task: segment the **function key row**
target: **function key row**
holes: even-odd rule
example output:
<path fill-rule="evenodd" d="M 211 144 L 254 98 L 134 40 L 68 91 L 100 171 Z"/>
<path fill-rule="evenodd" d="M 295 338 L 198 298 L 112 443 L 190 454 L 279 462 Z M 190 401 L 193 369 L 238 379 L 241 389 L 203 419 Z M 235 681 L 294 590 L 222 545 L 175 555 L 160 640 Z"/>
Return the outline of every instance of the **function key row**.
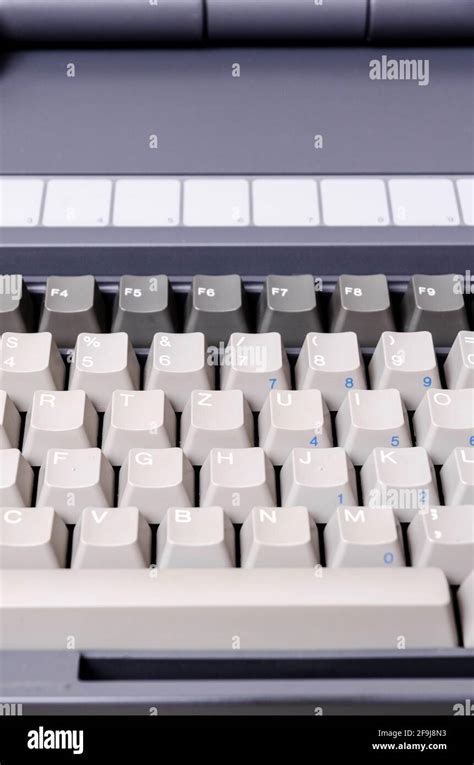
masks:
<path fill-rule="evenodd" d="M 301 347 L 308 332 L 356 332 L 360 346 L 375 347 L 383 331 L 430 331 L 437 347 L 450 346 L 459 331 L 469 329 L 472 321 L 472 303 L 465 304 L 463 278 L 457 274 L 413 275 L 396 311 L 386 276 L 380 274 L 363 276 L 341 275 L 327 304 L 322 292 L 320 280 L 310 275 L 267 276 L 256 306 L 239 275 L 195 275 L 183 307 L 166 276 L 122 276 L 109 319 L 106 301 L 93 276 L 48 277 L 37 323 L 32 298 L 20 275 L 8 277 L 10 288 L 0 292 L 0 332 L 28 332 L 36 330 L 51 332 L 59 348 L 73 348 L 80 333 L 126 332 L 135 348 L 149 347 L 156 332 L 203 332 L 209 344 L 227 342 L 231 334 L 237 332 L 279 332 L 286 348 Z"/>

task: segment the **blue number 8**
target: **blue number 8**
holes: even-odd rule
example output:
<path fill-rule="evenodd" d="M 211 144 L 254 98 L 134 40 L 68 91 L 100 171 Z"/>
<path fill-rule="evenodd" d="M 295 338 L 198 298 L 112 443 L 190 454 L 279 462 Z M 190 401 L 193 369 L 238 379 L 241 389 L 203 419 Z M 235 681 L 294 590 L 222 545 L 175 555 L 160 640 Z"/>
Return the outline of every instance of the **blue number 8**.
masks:
<path fill-rule="evenodd" d="M 349 377 L 345 379 L 345 387 L 348 388 L 353 388 L 354 382 L 353 383 L 353 378 Z"/>

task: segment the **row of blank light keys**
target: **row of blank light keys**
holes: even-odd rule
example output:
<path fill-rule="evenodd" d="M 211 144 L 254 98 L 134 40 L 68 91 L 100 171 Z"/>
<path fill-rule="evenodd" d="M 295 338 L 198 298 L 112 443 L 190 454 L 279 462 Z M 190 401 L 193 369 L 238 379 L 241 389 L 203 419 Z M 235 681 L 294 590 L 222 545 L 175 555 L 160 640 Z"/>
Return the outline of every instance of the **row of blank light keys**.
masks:
<path fill-rule="evenodd" d="M 446 178 L 399 178 L 390 180 L 359 178 L 322 179 L 319 183 L 311 178 L 259 179 L 251 181 L 237 178 L 217 179 L 195 178 L 182 182 L 178 179 L 136 178 L 113 180 L 102 178 L 52 179 L 46 183 L 40 179 L 0 178 L 0 227 L 29 227 L 41 224 L 47 227 L 172 227 L 181 224 L 194 227 L 244 227 L 252 224 L 256 226 L 282 227 L 341 226 L 391 226 L 391 206 L 394 225 L 402 226 L 433 226 L 474 225 L 474 178 L 464 178 L 454 182 Z M 183 212 L 181 216 L 182 185 L 183 189 Z M 460 215 L 457 196 L 462 210 Z"/>

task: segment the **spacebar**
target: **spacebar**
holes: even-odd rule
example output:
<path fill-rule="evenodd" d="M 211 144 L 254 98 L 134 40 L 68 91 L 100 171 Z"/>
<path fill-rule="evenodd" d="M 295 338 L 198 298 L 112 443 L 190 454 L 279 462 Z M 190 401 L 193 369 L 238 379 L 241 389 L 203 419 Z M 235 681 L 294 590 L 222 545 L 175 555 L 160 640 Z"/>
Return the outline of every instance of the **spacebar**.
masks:
<path fill-rule="evenodd" d="M 395 569 L 295 569 L 67 570 L 4 570 L 0 576 L 0 647 L 7 649 L 114 649 L 255 650 L 368 649 L 450 647 L 458 644 L 449 587 L 440 569 Z"/>

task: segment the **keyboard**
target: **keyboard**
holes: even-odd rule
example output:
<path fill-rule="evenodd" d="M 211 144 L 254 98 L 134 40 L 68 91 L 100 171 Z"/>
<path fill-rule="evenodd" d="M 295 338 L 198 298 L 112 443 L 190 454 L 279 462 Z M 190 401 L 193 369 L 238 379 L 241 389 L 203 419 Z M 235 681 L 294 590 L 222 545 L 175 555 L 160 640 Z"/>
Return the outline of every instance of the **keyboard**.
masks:
<path fill-rule="evenodd" d="M 2 648 L 40 650 L 80 650 L 285 651 L 457 649 L 474 648 L 474 346 L 473 301 L 465 275 L 445 273 L 400 279 L 378 274 L 325 277 L 300 274 L 248 278 L 235 274 L 176 277 L 165 275 L 3 277 L 0 299 L 0 541 Z"/>

